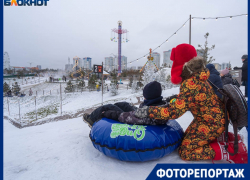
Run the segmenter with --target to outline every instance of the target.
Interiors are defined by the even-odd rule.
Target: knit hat
[[[155,99],[161,96],[162,91],[161,84],[159,82],[155,81],[149,83],[144,87],[143,92],[143,96],[148,100]]]
[[[224,75],[228,74],[229,72],[229,70],[227,69],[223,69],[225,70],[221,70],[220,73]]]
[[[243,59],[248,59],[248,55],[244,55],[240,58]]]
[[[181,76],[184,64],[192,59],[197,56],[197,54],[196,50],[192,45],[186,44],[181,44],[172,49],[170,58],[173,62],[173,63],[171,71],[171,82],[174,84],[178,84],[182,82],[182,78]]]

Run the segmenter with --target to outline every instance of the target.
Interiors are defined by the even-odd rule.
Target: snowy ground
[[[66,83],[61,83],[62,95],[62,113],[61,115],[60,102],[60,83],[49,83],[45,82],[46,78],[41,79],[40,84],[38,81],[38,77],[32,80],[37,82],[21,85],[21,92],[25,92],[26,96],[24,97],[12,97],[7,99],[7,97],[4,98],[4,115],[7,116],[23,125],[35,122],[43,121],[49,118],[52,118],[67,114],[68,115],[72,115],[78,112],[94,106],[99,106],[102,102],[102,95],[101,91],[93,91],[89,92],[87,89],[82,92],[64,93],[64,90],[66,86]],[[142,92],[131,94],[131,89],[127,90],[127,85],[128,81],[124,81],[124,84],[119,85],[118,95],[113,96],[108,92],[104,93],[103,100],[104,104],[113,103],[118,100],[125,100],[128,102],[137,102],[136,97],[142,96]],[[32,96],[28,96],[28,92],[31,87],[34,95]],[[36,110],[38,112],[37,121],[35,114]],[[20,104],[20,119],[19,116],[19,102]],[[110,84],[110,81],[106,81],[107,84]],[[86,86],[88,81],[85,81]],[[34,105],[36,100],[36,106]],[[8,106],[8,101],[9,103],[9,109]]]
[[[88,135],[90,130],[88,126],[83,122],[81,117],[78,118],[50,123],[42,125],[19,129],[10,124],[8,120],[4,120],[4,179],[9,180],[24,180],[40,179],[63,180],[94,179],[118,179],[122,180],[129,179],[145,179],[157,163],[196,163],[198,162],[188,162],[181,160],[176,151],[171,154],[161,159],[153,161],[140,163],[122,162],[108,157],[101,153],[93,147]],[[191,112],[187,112],[177,120],[183,128],[185,130],[193,118]],[[71,105],[68,106],[69,109],[74,104],[88,105],[92,103],[96,100],[94,96],[98,96],[98,91],[92,94],[87,101],[83,102],[75,98]],[[165,97],[179,92],[177,87],[169,90],[163,91],[163,96]],[[240,132],[244,137],[244,141],[247,146],[248,138],[246,129],[244,127]],[[202,161],[197,163],[212,163],[211,161]],[[130,96],[126,93],[126,89],[123,96]],[[122,93],[120,96],[123,97]]]

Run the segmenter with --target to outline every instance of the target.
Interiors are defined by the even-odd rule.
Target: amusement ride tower
[[[117,42],[117,40],[118,38],[118,74],[122,73],[121,72],[121,43],[127,43],[129,41],[127,37],[128,31],[126,29],[122,29],[122,21],[118,21],[118,29],[115,28],[111,30],[111,33],[114,33],[114,35],[111,34],[111,41],[116,42]],[[122,38],[122,34],[125,34],[126,32],[126,38],[125,40],[123,36]],[[117,32],[118,36],[117,38],[115,36]]]

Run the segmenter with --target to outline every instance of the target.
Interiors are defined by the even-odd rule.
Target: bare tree
[[[211,45],[213,46],[209,48],[208,45],[208,41],[207,41],[209,34],[210,33],[206,33],[204,36],[206,40],[203,48],[202,45],[198,44],[198,47],[201,48],[196,51],[201,55],[202,55],[202,56],[206,62],[208,64],[214,61],[216,60],[212,57],[214,56],[207,57],[210,55],[209,51],[213,50],[215,47],[215,45]]]

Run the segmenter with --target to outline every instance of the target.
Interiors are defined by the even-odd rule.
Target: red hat
[[[181,76],[184,64],[192,59],[197,56],[197,54],[196,50],[192,45],[186,44],[181,44],[172,49],[170,58],[173,62],[173,64],[171,70],[171,81],[173,84],[177,84],[181,83],[182,79]]]

